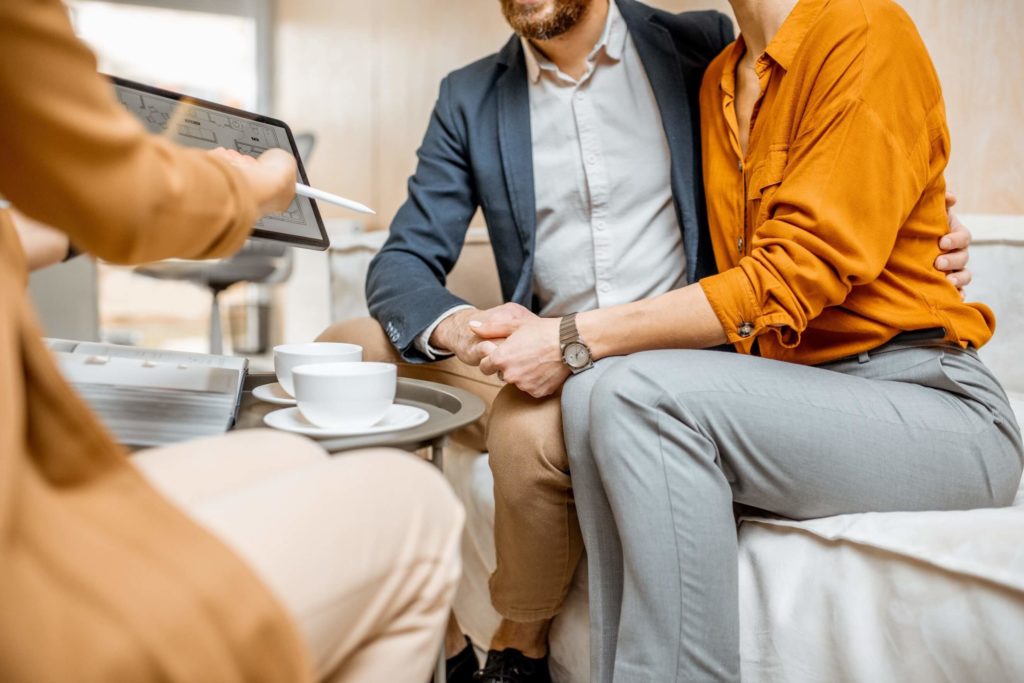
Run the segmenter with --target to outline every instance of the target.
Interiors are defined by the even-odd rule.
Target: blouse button
[[[743,322],[739,329],[738,333],[741,338],[748,338],[753,335],[754,331],[754,327],[752,323],[748,322]]]
[[[737,247],[739,254],[743,254],[744,250],[745,242],[743,237],[740,237],[737,241]]]

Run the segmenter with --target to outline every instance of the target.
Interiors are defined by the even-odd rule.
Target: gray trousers
[[[739,681],[736,502],[797,520],[857,512],[965,509],[1009,505],[1020,480],[1024,452],[1018,427],[1002,388],[973,352],[935,344],[929,346],[892,344],[863,356],[814,368],[718,351],[659,351],[606,360],[568,382],[563,393],[563,421],[578,512],[589,559],[593,682]]]

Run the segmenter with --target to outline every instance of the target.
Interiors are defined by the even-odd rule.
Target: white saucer
[[[393,404],[382,419],[373,426],[344,430],[317,427],[308,421],[296,407],[273,411],[264,417],[264,421],[267,426],[279,430],[320,438],[369,435],[393,432],[408,429],[422,424],[428,421],[430,415],[424,410],[417,407],[399,404]]]
[[[277,405],[294,406],[297,400],[287,393],[279,383],[275,382],[270,384],[261,385],[252,390],[252,395],[257,399],[269,403]]]

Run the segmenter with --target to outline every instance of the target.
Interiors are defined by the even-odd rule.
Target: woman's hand
[[[284,212],[295,198],[295,185],[297,174],[297,164],[293,156],[282,149],[270,149],[257,158],[241,154],[236,151],[223,148],[218,148],[208,152],[213,156],[228,162],[239,170],[248,182],[254,194],[261,215]]]
[[[69,240],[66,234],[29,218],[12,209],[11,214],[16,231],[20,239],[30,273],[31,272],[62,262],[67,256],[69,252]]]
[[[476,321],[469,324],[475,333],[484,340],[505,339],[499,344],[487,342],[481,345],[487,356],[480,365],[481,371],[488,375],[497,374],[502,379],[535,398],[541,398],[554,394],[572,373],[563,361],[559,340],[560,320],[551,318],[533,318],[509,323],[492,323]]]

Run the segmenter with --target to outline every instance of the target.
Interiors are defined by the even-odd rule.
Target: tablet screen
[[[270,148],[281,148],[294,155],[298,161],[300,182],[308,183],[291,131],[283,122],[116,78],[111,78],[119,101],[143,123],[150,132],[164,136],[183,146],[207,149],[222,147],[255,157]],[[324,250],[328,245],[323,223],[315,203],[307,198],[297,197],[284,213],[266,216],[257,222],[253,236]]]

